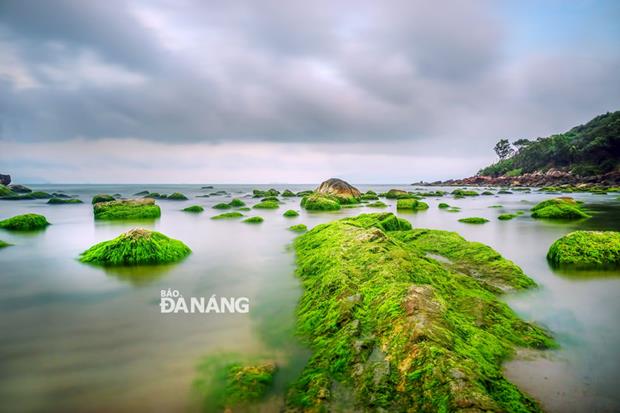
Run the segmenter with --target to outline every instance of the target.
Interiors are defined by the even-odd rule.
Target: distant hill
[[[553,168],[563,170],[577,176],[585,177],[604,174],[620,169],[620,111],[599,115],[584,125],[575,127],[565,133],[550,136],[533,140],[521,139],[514,141],[505,148],[508,156],[504,159],[479,171],[477,175],[494,177],[501,176],[519,176],[526,173],[543,172]]]

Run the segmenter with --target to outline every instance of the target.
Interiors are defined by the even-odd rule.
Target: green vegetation
[[[497,194],[511,194],[514,193],[508,190],[502,189],[498,191]]]
[[[15,195],[15,194],[11,189],[6,186],[2,184],[0,184],[0,197],[10,196],[11,195]]]
[[[230,204],[224,203],[219,203],[215,205],[212,207],[215,209],[225,210],[223,209],[230,209],[232,208]]]
[[[92,204],[98,203],[101,202],[107,202],[114,201],[115,199],[112,195],[104,194],[98,194],[92,197]]]
[[[216,220],[223,219],[229,219],[240,218],[244,216],[242,213],[236,211],[235,212],[231,212],[223,213],[212,217],[210,218]]]
[[[242,207],[238,208],[238,211],[251,211],[251,208],[247,207]]]
[[[376,202],[368,203],[366,206],[370,208],[384,208],[388,206],[383,202],[381,201],[374,201]]]
[[[513,155],[479,171],[479,175],[496,176],[509,174],[513,176],[536,171],[545,171],[551,168],[566,168],[576,175],[581,176],[589,176],[601,174],[612,171],[618,167],[620,156],[620,111],[599,115],[584,125],[578,126],[565,133],[534,140],[520,139],[512,143],[517,149]]]
[[[84,202],[79,199],[75,198],[68,198],[70,199],[64,198],[52,198],[48,200],[47,204],[81,204]]]
[[[283,213],[284,218],[285,217],[295,217],[299,216],[299,213],[297,211],[293,210],[288,210]]]
[[[232,207],[242,207],[246,206],[246,203],[241,200],[237,198],[233,198],[229,204]]]
[[[504,214],[500,214],[498,217],[498,220],[510,220],[518,216],[517,214],[505,213]]]
[[[569,266],[581,268],[614,267],[620,265],[620,232],[612,231],[575,231],[555,241],[551,246],[547,254],[547,258],[552,265],[559,266]]]
[[[458,207],[451,207],[445,210],[448,212],[459,212],[462,210]]]
[[[177,192],[171,194],[165,199],[172,200],[188,200],[188,199],[184,194]]]
[[[332,196],[315,193],[303,197],[301,201],[300,206],[308,210],[321,211],[329,211],[340,210],[341,208],[338,198]]]
[[[490,191],[484,191],[480,194],[483,195],[487,196],[490,195],[494,195],[494,193]]]
[[[410,193],[406,191],[397,189],[390,189],[389,191],[384,194],[382,194],[385,198],[390,199],[399,199],[416,198],[416,195]]]
[[[142,199],[124,200],[119,200],[107,202],[97,203],[93,205],[94,217],[99,220],[120,220],[143,219],[152,219],[159,218],[161,214],[160,206],[156,205],[154,199],[147,198]]]
[[[366,193],[361,195],[360,199],[363,200],[377,200],[380,198],[375,194],[377,193],[368,193],[368,192]]]
[[[305,232],[308,230],[306,225],[302,224],[295,224],[297,225],[290,226],[289,229],[290,230],[294,232]]]
[[[258,198],[262,198],[272,196],[276,196],[280,195],[280,192],[275,189],[270,189],[265,191],[261,190],[256,190],[258,189],[253,190],[253,197]]]
[[[313,352],[300,376],[289,389],[286,407],[292,411],[331,411],[331,405],[342,396],[333,389],[342,389],[350,409],[356,411],[422,411],[445,412],[458,410],[528,412],[539,411],[537,404],[502,376],[501,362],[513,354],[515,347],[547,348],[555,344],[544,330],[522,320],[495,295],[507,288],[525,288],[535,285],[517,266],[482,244],[468,242],[455,233],[422,229],[410,230],[410,225],[386,226],[384,222],[401,222],[392,213],[362,215],[320,225],[295,240],[299,275],[304,291],[298,306],[297,330]],[[428,253],[441,255],[451,261],[447,263],[426,257]]]
[[[261,199],[261,202],[278,202],[279,204],[280,200],[277,198],[279,197],[272,196],[270,196]]]
[[[308,196],[306,195],[310,195],[315,191],[310,190],[305,190],[296,193],[296,196],[301,197]]]
[[[489,220],[485,218],[479,217],[469,217],[465,218],[462,218],[458,220],[460,222],[470,224],[483,224],[489,222]]]
[[[133,229],[111,240],[99,243],[90,248],[82,253],[79,258],[81,262],[107,266],[149,265],[171,263],[181,260],[191,253],[190,248],[180,241],[168,237],[161,233],[144,229]]]
[[[252,216],[254,217],[250,217],[242,221],[242,222],[246,223],[255,224],[262,223],[264,220],[264,218],[259,216]]]
[[[0,240],[0,249],[3,248],[7,247],[13,245],[4,241]]]
[[[29,213],[29,214],[18,215],[4,220],[0,221],[0,227],[7,230],[22,231],[26,231],[42,229],[50,225],[46,218],[42,215]]]
[[[476,196],[480,195],[478,193],[478,192],[472,190],[460,189],[455,189],[450,193],[456,197]]]
[[[134,196],[144,196],[149,194],[150,192],[145,190],[143,191],[141,191],[134,194]]]
[[[425,210],[429,208],[428,204],[424,202],[419,201],[415,199],[402,199],[402,198],[397,200],[397,204],[396,208],[401,210],[405,209],[410,210]]]
[[[297,195],[288,189],[287,189],[283,191],[281,195],[284,197],[294,197]]]
[[[53,197],[51,194],[44,192],[40,191],[36,191],[28,193],[22,194],[18,194],[12,191],[7,195],[0,197],[4,200],[21,200],[44,199],[49,199]]]
[[[267,200],[269,201],[262,201],[254,205],[253,208],[258,209],[276,209],[280,206],[279,202],[271,200]]]
[[[199,213],[204,211],[204,207],[203,207],[199,205],[194,205],[183,209],[182,211],[194,213]]]
[[[566,197],[560,197],[547,200],[541,202],[531,209],[533,218],[556,219],[561,219],[566,220],[588,218],[591,216],[583,211],[579,203],[572,198]]]
[[[439,203],[438,206],[439,209],[446,209],[450,208],[450,205],[446,203]]]

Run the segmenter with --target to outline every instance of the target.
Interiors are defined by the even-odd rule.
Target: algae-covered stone
[[[358,203],[362,192],[345,181],[337,178],[331,178],[318,185],[320,186],[314,191],[319,194],[337,198],[341,204],[351,204]]]
[[[379,199],[376,193],[372,192],[372,193],[367,192],[367,193],[362,194],[360,198],[362,200],[377,200]]]
[[[231,212],[223,213],[212,217],[210,218],[216,220],[225,219],[231,219],[240,218],[244,216],[242,213],[236,211],[235,212]]]
[[[213,206],[214,209],[218,209],[222,210],[226,209],[230,209],[233,207],[229,204],[225,203],[218,203]]]
[[[284,197],[294,197],[297,195],[288,189],[285,190],[282,193],[283,198]]]
[[[27,214],[19,215],[0,221],[0,227],[7,230],[20,231],[26,231],[42,229],[50,225],[45,216],[37,214]]]
[[[81,204],[84,202],[79,199],[75,198],[66,199],[68,198],[52,198],[48,200],[47,204],[57,204],[55,205],[62,204]]]
[[[204,211],[204,207],[203,207],[199,205],[192,205],[194,206],[187,207],[182,210],[183,211],[193,213],[199,213]]]
[[[341,208],[338,198],[322,194],[315,193],[303,197],[300,204],[301,207],[307,210],[320,211],[331,211],[340,210]]]
[[[387,206],[388,205],[381,201],[374,201],[376,202],[368,203],[366,206],[370,208],[386,208]]]
[[[294,232],[306,232],[307,230],[307,226],[304,224],[297,224],[289,227],[289,231],[290,230]]]
[[[425,210],[429,208],[428,204],[424,202],[419,201],[415,199],[398,199],[396,208],[402,210]]]
[[[483,224],[489,222],[489,220],[485,218],[479,217],[469,217],[465,218],[462,218],[458,220],[459,222],[471,224]]]
[[[272,188],[267,190],[262,190],[254,189],[253,192],[253,197],[258,198],[262,198],[272,196],[277,196],[281,193],[277,190]]]
[[[620,232],[612,231],[575,231],[555,241],[551,246],[548,252],[547,257],[550,263],[557,266],[568,266],[589,268],[616,266],[620,266]]]
[[[245,222],[243,223],[257,224],[262,223],[264,220],[264,218],[259,216],[254,216],[252,217],[246,218],[246,219],[241,222]]]
[[[144,198],[142,199],[118,200],[93,204],[94,218],[100,220],[119,220],[142,219],[152,219],[160,217],[161,213],[159,206],[155,204],[155,200],[150,198]]]
[[[108,202],[113,201],[115,200],[114,196],[107,194],[96,194],[92,199],[92,204],[95,204],[101,202]]]
[[[11,195],[15,195],[15,192],[13,191],[8,187],[4,185],[0,184],[0,197],[10,196]]]
[[[390,189],[389,191],[382,195],[386,198],[389,199],[402,199],[413,198],[417,197],[415,195],[403,190],[397,189]]]
[[[258,209],[276,209],[280,206],[279,202],[273,200],[269,200],[267,201],[262,201],[254,205],[253,208]]]
[[[261,202],[265,202],[270,201],[277,202],[279,203],[280,201],[278,197],[274,196],[268,196],[270,197],[265,197],[261,199]]]
[[[177,192],[175,192],[171,194],[165,199],[172,200],[188,200],[188,199],[184,194]]]
[[[230,201],[229,204],[232,207],[244,207],[246,204],[241,199],[235,198]]]
[[[479,195],[478,192],[471,190],[461,189],[457,189],[452,191],[452,195],[453,195],[456,197],[477,196]]]
[[[123,266],[165,264],[180,261],[191,253],[190,248],[180,241],[168,237],[161,233],[138,228],[129,231],[111,240],[99,243],[90,248],[82,253],[78,259],[82,262],[106,266]]]
[[[288,210],[283,213],[284,218],[285,217],[295,217],[299,216],[299,213],[297,211],[293,210]]]
[[[450,205],[446,203],[439,203],[438,206],[439,209],[446,209],[450,208]]]
[[[4,241],[0,240],[0,249],[7,247],[13,245]]]
[[[453,233],[429,230],[384,230],[379,223],[388,219],[386,214],[365,214],[319,225],[296,239],[297,273],[301,280],[303,293],[297,308],[297,331],[313,352],[300,376],[291,386],[286,401],[289,411],[330,411],[338,400],[334,385],[336,381],[351,392],[347,404],[356,411],[377,411],[448,412],[460,410],[494,412],[517,411],[529,412],[541,410],[534,401],[505,379],[502,372],[502,363],[518,347],[546,348],[555,344],[543,329],[520,319],[497,295],[504,284],[527,287],[535,285],[521,270],[488,247],[475,243],[470,243]],[[453,264],[443,263],[427,256],[427,249],[438,248]],[[458,271],[460,262],[468,263],[468,273]]]
[[[498,220],[510,220],[518,216],[517,214],[505,213],[506,214],[501,214],[498,216]]]
[[[572,198],[568,197],[559,197],[557,198],[549,199],[541,202],[531,209],[533,218],[556,219],[566,220],[588,218],[591,216],[583,211],[579,203]]]

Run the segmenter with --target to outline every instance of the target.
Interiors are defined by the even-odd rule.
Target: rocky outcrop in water
[[[315,192],[321,194],[326,195],[330,195],[335,196],[341,198],[358,198],[361,196],[361,192],[356,188],[351,185],[345,181],[337,178],[332,178],[325,181],[317,188]]]

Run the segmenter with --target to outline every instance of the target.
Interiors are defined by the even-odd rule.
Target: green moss
[[[480,194],[483,195],[487,196],[490,195],[494,195],[494,193],[490,191],[484,191]]]
[[[93,205],[94,217],[99,220],[121,220],[144,219],[154,219],[161,216],[161,209],[156,205],[154,200],[150,198],[143,198],[145,199],[119,200],[107,202],[97,203]]]
[[[318,226],[296,239],[297,273],[303,285],[303,294],[298,305],[297,331],[313,352],[300,376],[292,385],[287,398],[288,410],[330,411],[333,403],[338,403],[337,388],[348,389],[351,395],[347,406],[354,411],[396,411],[445,412],[458,410],[528,412],[539,411],[537,404],[503,377],[501,364],[517,346],[543,348],[555,345],[544,330],[522,320],[496,296],[506,284],[519,288],[535,285],[516,266],[482,244],[470,243],[453,233],[429,230],[407,230],[385,231],[380,224],[392,214],[366,214]],[[429,252],[438,250],[453,261],[448,264],[426,257]],[[483,269],[469,273],[457,269]]]
[[[303,197],[300,204],[302,208],[309,210],[318,211],[329,211],[340,210],[341,206],[338,199],[336,197],[320,194],[315,193]]]
[[[270,200],[268,201],[262,201],[254,205],[253,208],[258,209],[275,209],[279,208],[280,204],[276,201]]]
[[[150,192],[145,190],[143,191],[141,191],[134,194],[134,196],[144,196],[149,194]]]
[[[272,196],[279,196],[280,192],[275,189],[271,188],[271,189],[265,191],[261,190],[256,190],[258,189],[253,190],[253,196],[256,198],[262,198]]]
[[[278,202],[279,204],[280,200],[277,197],[273,196],[269,196],[271,197],[266,197],[261,199],[261,202]]]
[[[479,195],[478,192],[472,190],[458,189],[457,189],[452,191],[452,195],[453,195],[456,197],[477,196]]]
[[[0,184],[0,197],[10,196],[16,194],[11,189],[6,186],[2,184]]]
[[[188,198],[183,194],[178,192],[174,192],[167,197],[168,200],[188,200]]]
[[[297,195],[288,189],[285,190],[282,193],[283,198],[284,197],[294,197]]]
[[[496,193],[499,194],[512,194],[513,192],[506,190],[502,190],[504,189],[500,190]]]
[[[579,203],[572,198],[566,197],[560,197],[547,200],[541,202],[531,209],[533,218],[554,219],[559,219],[566,220],[588,218],[591,216],[583,211]]]
[[[107,202],[114,201],[115,199],[112,195],[104,194],[96,194],[92,199],[92,204],[98,203],[101,202]]]
[[[162,264],[176,262],[181,260],[191,253],[190,248],[180,241],[168,237],[161,233],[144,229],[133,229],[111,240],[102,242],[95,245],[82,253],[79,258],[81,262],[107,266],[122,266]]]
[[[510,220],[518,216],[518,214],[504,213],[506,214],[501,214],[498,216],[498,220]]]
[[[3,248],[7,247],[13,245],[4,241],[0,240],[0,249]]]
[[[491,206],[487,207],[489,208],[503,208],[503,206],[501,205],[493,205]]]
[[[233,207],[229,204],[225,203],[219,203],[215,205],[212,207],[215,209],[225,210],[223,209],[230,209]]]
[[[242,221],[243,222],[245,223],[256,224],[262,223],[264,220],[264,218],[259,216],[252,216],[254,217],[250,217]]]
[[[46,227],[51,224],[47,220],[43,215],[29,213],[31,214],[27,214],[19,215],[0,221],[0,227],[7,230],[22,231],[26,231],[42,229]]]
[[[462,210],[458,207],[451,207],[445,210],[445,211],[454,213],[459,212]]]
[[[297,211],[293,210],[288,210],[283,213],[284,218],[285,217],[295,217],[299,216],[299,213]]]
[[[203,207],[199,205],[194,205],[183,209],[182,211],[194,213],[199,213],[204,211],[204,207]]]
[[[296,193],[296,196],[301,197],[308,196],[306,195],[310,195],[315,191],[309,190],[303,190],[305,191],[300,191]]]
[[[73,198],[68,199],[64,198],[52,198],[48,200],[47,204],[81,204],[84,202],[79,199]]]
[[[366,206],[370,208],[386,208],[387,206],[384,202],[380,201],[376,201],[368,204]]]
[[[242,207],[246,206],[246,203],[241,200],[237,198],[233,198],[229,204],[232,207]]]
[[[242,213],[236,211],[235,212],[231,212],[223,213],[212,217],[210,218],[216,220],[223,219],[229,219],[240,218],[244,216]]]
[[[547,257],[550,263],[556,266],[571,266],[581,268],[590,268],[614,266],[620,265],[620,232],[612,231],[575,231],[555,241],[551,246],[548,252]]]
[[[397,209],[416,210],[425,210],[429,208],[428,204],[422,202],[415,199],[398,199],[396,207]]]
[[[247,207],[242,207],[238,208],[238,211],[251,211],[251,208]]]
[[[489,222],[489,220],[485,218],[477,217],[469,217],[465,218],[462,218],[458,220],[459,222],[471,224],[483,224]]]
[[[20,200],[43,199],[49,199],[53,197],[51,194],[45,192],[39,191],[36,191],[28,193],[22,194],[18,194],[13,192],[10,194],[2,197],[3,200]]]
[[[360,198],[362,199],[360,200],[377,200],[379,199],[377,195],[374,193],[364,193],[366,194],[362,194]]]
[[[439,203],[438,206],[439,209],[446,209],[450,208],[450,205],[446,203]]]
[[[289,230],[296,232],[306,232],[307,230],[307,226],[303,224],[298,224],[289,227]]]
[[[410,193],[406,191],[397,189],[390,189],[389,191],[382,195],[386,198],[389,199],[405,199],[416,198],[416,195]]]

